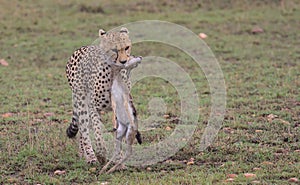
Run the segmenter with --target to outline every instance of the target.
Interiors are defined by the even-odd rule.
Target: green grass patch
[[[258,181],[262,184],[287,184],[290,177],[300,178],[300,114],[300,71],[299,30],[300,5],[298,1],[236,1],[232,0],[220,1],[171,1],[167,0],[157,1],[87,1],[17,1],[13,0],[1,2],[0,11],[0,59],[5,59],[10,66],[0,66],[0,184],[99,184],[104,181],[113,184],[224,184],[229,174],[237,174],[233,184],[253,184]],[[224,74],[227,91],[227,108],[223,125],[212,145],[202,152],[197,150],[210,113],[210,96],[209,87],[205,76],[190,57],[175,48],[156,43],[140,43],[133,46],[133,54],[145,56],[158,56],[167,58],[177,63],[189,74],[196,87],[200,102],[198,126],[192,138],[187,145],[166,161],[148,167],[131,167],[127,170],[114,173],[110,175],[97,175],[102,165],[95,165],[96,172],[78,156],[78,143],[66,137],[65,130],[70,122],[72,113],[71,92],[65,77],[65,66],[68,58],[76,48],[91,44],[97,37],[99,28],[108,30],[129,22],[148,19],[169,21],[187,27],[197,34],[201,32],[208,34],[206,41],[218,60]],[[173,86],[158,78],[149,78],[141,80],[133,87],[132,92],[141,122],[145,121],[150,116],[151,102],[153,98],[163,100],[166,110],[157,114],[162,118],[159,122],[153,125],[153,129],[142,131],[145,146],[161,141],[170,135],[178,123],[176,118],[180,112],[180,104],[178,94]],[[261,27],[265,32],[255,35],[250,31],[256,26]],[[110,114],[103,117],[106,127],[111,129]],[[257,176],[253,178],[245,178],[243,173],[253,173]],[[55,170],[65,170],[66,174],[54,175]],[[194,165],[185,164],[194,157]]]

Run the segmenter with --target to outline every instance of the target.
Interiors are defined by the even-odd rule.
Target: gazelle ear
[[[101,37],[106,34],[106,31],[102,30],[104,29],[99,29],[99,37]]]
[[[120,33],[127,33],[128,35],[129,32],[127,28],[123,27],[120,29]]]

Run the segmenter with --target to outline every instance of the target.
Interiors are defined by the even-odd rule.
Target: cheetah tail
[[[142,144],[142,139],[141,135],[139,131],[137,131],[136,138],[139,144]]]
[[[69,138],[74,138],[76,135],[79,129],[78,130],[78,125],[74,124],[75,123],[70,123],[70,126],[67,128],[66,133]]]

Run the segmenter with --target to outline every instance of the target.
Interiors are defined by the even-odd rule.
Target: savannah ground
[[[294,183],[291,178],[300,178],[300,52],[299,48],[300,6],[298,1],[274,1],[268,0],[258,1],[171,1],[167,0],[143,1],[101,1],[60,1],[32,1],[0,0],[0,58],[8,62],[8,66],[0,65],[0,184],[99,184],[103,183],[114,184],[224,184],[230,178],[229,174],[236,174],[232,184],[283,184]],[[65,131],[71,120],[72,107],[71,100],[71,92],[64,74],[65,64],[73,51],[83,45],[90,45],[97,37],[99,27],[108,30],[129,22],[152,19],[169,21],[186,27],[197,34],[202,32],[208,35],[205,41],[214,53],[224,73],[227,91],[227,107],[223,125],[214,143],[203,152],[199,152],[197,149],[210,112],[210,96],[208,84],[204,75],[190,58],[175,48],[155,43],[142,43],[133,46],[133,54],[145,56],[162,56],[174,61],[189,73],[197,89],[200,103],[200,112],[199,125],[190,142],[172,158],[152,166],[137,168],[131,167],[127,170],[107,175],[97,175],[102,166],[91,167],[78,157],[76,141],[67,138]],[[179,108],[178,98],[174,88],[160,79],[148,78],[136,84],[132,91],[140,118],[144,120],[148,116],[148,104],[151,98],[161,97],[167,105],[167,111],[161,115],[162,120],[156,129],[146,132],[142,132],[145,145],[157,142],[172,133],[177,123],[176,118]],[[110,115],[103,118],[107,128],[111,128]],[[253,34],[251,30],[256,27],[263,28],[263,33]],[[251,178],[245,178],[245,173],[256,174]],[[66,171],[61,175],[53,174],[57,170]],[[194,157],[194,164],[186,165],[190,159]]]

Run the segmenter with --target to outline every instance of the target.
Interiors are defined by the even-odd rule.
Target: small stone
[[[226,182],[233,182],[234,180],[234,178],[229,178],[224,181]]]
[[[64,170],[56,170],[54,173],[54,175],[62,175],[66,173],[66,171]]]
[[[0,59],[0,64],[3,66],[8,66],[9,65],[7,61],[3,59]]]
[[[251,31],[252,33],[253,34],[257,34],[262,33],[265,31],[263,29],[257,26],[255,27],[253,27]]]
[[[170,115],[166,114],[162,117],[164,117],[166,119],[170,118]]]
[[[172,130],[172,128],[168,126],[164,129],[168,131]]]
[[[255,171],[261,170],[261,168],[255,167],[252,169]]]
[[[278,118],[278,116],[274,114],[269,114],[267,117],[267,119],[269,122],[275,119],[276,118]]]
[[[239,175],[235,174],[228,174],[227,177],[231,178],[235,178]]]
[[[199,35],[198,36],[202,39],[204,39],[208,37],[205,33],[199,33]]]
[[[287,181],[292,182],[298,182],[299,181],[298,178],[297,178],[293,177],[295,178],[291,178]]]
[[[50,117],[54,115],[54,113],[52,112],[46,112],[48,113],[44,113],[45,118],[46,117]]]
[[[2,118],[8,118],[13,116],[13,113],[7,112],[9,113],[6,113],[2,114]]]
[[[252,178],[256,177],[256,174],[250,173],[244,173],[244,176],[247,178]]]

